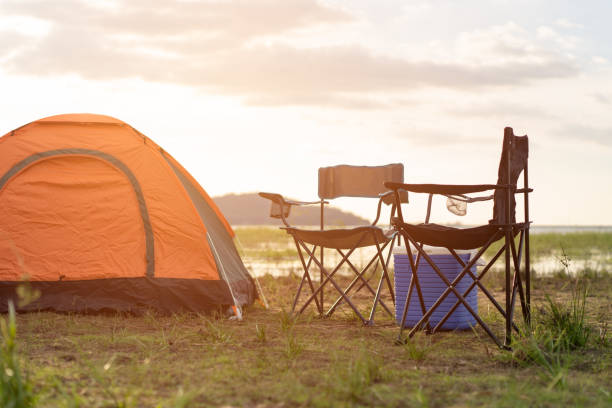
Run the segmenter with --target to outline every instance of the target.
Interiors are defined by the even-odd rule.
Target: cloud
[[[97,32],[111,33],[116,36],[154,37],[194,35],[199,39],[201,33],[205,37],[230,37],[241,40],[246,40],[254,37],[288,31],[319,24],[336,23],[351,21],[352,17],[345,12],[325,6],[314,0],[237,0],[227,1],[219,0],[197,1],[137,0],[120,0],[104,5],[78,0],[56,0],[52,2],[44,0],[3,0],[0,9],[6,15],[23,15],[52,22],[58,26]]]
[[[582,25],[563,18],[558,18],[560,19],[555,20],[555,24],[560,27],[566,29],[584,28],[584,26]]]
[[[606,147],[612,147],[612,127],[597,127],[589,125],[577,124],[573,124],[562,127],[559,131],[559,134],[563,137],[578,142],[582,141]]]
[[[0,12],[10,16],[25,16],[50,23],[48,35],[19,42],[12,48],[0,42],[0,67],[10,73],[40,76],[72,74],[95,80],[131,78],[190,86],[209,92],[240,97],[249,105],[306,105],[335,106],[352,109],[387,109],[398,105],[394,101],[415,89],[435,87],[477,92],[486,87],[523,85],[542,79],[571,77],[579,71],[574,62],[563,56],[532,44],[527,31],[513,23],[461,35],[446,59],[408,58],[379,54],[360,45],[345,45],[300,47],[278,40],[265,45],[258,40],[322,26],[333,26],[353,21],[350,14],[313,0],[285,0],[187,1],[137,0],[96,3],[73,0],[44,1],[4,0],[0,5]],[[387,101],[375,95],[386,94]]]
[[[537,30],[538,37],[544,40],[551,41],[555,43],[562,48],[567,49],[575,49],[578,45],[580,43],[580,39],[578,37],[571,35],[565,35],[558,32],[552,28],[548,26],[540,26]]]
[[[599,56],[594,56],[593,55],[592,60],[595,64],[604,65],[610,64],[609,63],[609,62],[606,58]]]
[[[460,144],[463,145],[467,144],[474,145],[486,145],[491,141],[491,137],[483,135],[466,133],[464,130],[449,131],[448,129],[420,127],[414,127],[403,129],[395,135],[396,138],[407,141],[413,147],[446,147]]]
[[[401,92],[425,86],[441,87],[459,89],[472,89],[492,85],[520,85],[533,79],[563,77],[575,74],[575,68],[560,61],[520,62],[513,64],[487,64],[472,66],[459,63],[445,63],[429,61],[417,61],[374,54],[368,50],[357,46],[343,46],[302,49],[280,46],[259,47],[232,54],[204,65],[198,72],[198,77],[189,80],[196,83],[204,78],[215,88],[223,92],[234,93],[238,92],[291,95],[325,91],[330,93]]]
[[[497,118],[514,117],[529,118],[546,119],[555,118],[550,113],[536,106],[529,106],[524,103],[519,104],[502,101],[491,100],[486,103],[477,103],[460,106],[455,106],[446,110],[447,113],[460,117],[475,118]]]
[[[15,31],[10,31],[0,30],[0,65],[3,59],[7,59],[19,51],[20,47],[15,44],[25,44],[31,39],[27,36]]]
[[[612,98],[609,96],[603,93],[598,93],[595,93],[592,95],[594,99],[598,102],[602,104],[608,105],[612,105]]]
[[[283,95],[257,96],[249,97],[245,100],[245,104],[251,106],[274,106],[285,105],[289,99],[295,105],[305,106],[330,107],[341,108],[355,110],[383,110],[401,106],[406,106],[407,102],[399,100],[382,100],[372,97],[361,97],[341,95],[331,95],[322,93],[309,95],[300,94],[296,95]]]

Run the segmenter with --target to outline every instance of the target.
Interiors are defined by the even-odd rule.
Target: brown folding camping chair
[[[404,342],[402,335],[413,291],[415,288],[423,317],[410,329],[409,338],[422,327],[429,333],[437,332],[456,309],[462,304],[499,347],[510,347],[511,331],[518,328],[513,322],[515,301],[518,292],[524,321],[529,325],[530,317],[530,300],[529,207],[528,194],[533,190],[528,187],[528,136],[514,136],[512,128],[505,128],[502,153],[499,167],[497,185],[451,185],[384,183],[388,188],[397,192],[401,189],[412,192],[429,194],[426,223],[417,225],[409,224],[404,221],[400,205],[398,208],[398,217],[391,222],[404,239],[411,272],[411,278],[404,305],[398,341]],[[434,194],[446,196],[453,202],[470,202],[494,199],[493,217],[487,225],[461,229],[428,223],[431,209],[431,199]],[[477,286],[505,319],[505,340],[503,344],[488,326],[472,308],[465,297]],[[503,253],[505,257],[505,308],[501,307],[493,296],[482,283],[482,278]],[[423,277],[418,266],[422,257],[445,285],[442,295],[426,310],[420,281]],[[434,262],[422,245],[446,248],[463,268],[451,282]],[[504,240],[503,245],[477,276],[471,270],[490,245],[500,239]],[[432,329],[428,320],[448,295],[457,300],[454,304]],[[514,195],[522,192],[524,199],[524,222],[517,223],[515,213],[516,202]],[[477,252],[466,264],[455,250],[473,250],[478,248]],[[462,294],[458,289],[458,284],[466,274],[473,280]],[[492,196],[471,198],[465,194],[478,193],[486,191],[495,191]],[[523,171],[523,188],[517,189],[517,180]],[[524,270],[520,268],[524,249]],[[518,246],[514,241],[519,234]]]
[[[260,192],[260,196],[272,201],[270,216],[282,219],[286,232],[292,236],[304,272],[296,292],[291,311],[296,312],[303,289],[307,296],[297,311],[299,315],[314,301],[319,314],[328,317],[343,303],[347,303],[364,324],[373,324],[375,312],[378,304],[393,317],[392,312],[381,298],[382,288],[386,282],[392,302],[394,297],[388,270],[388,264],[397,233],[392,229],[384,230],[377,225],[381,212],[382,204],[391,205],[391,217],[395,216],[396,202],[407,202],[407,192],[397,192],[397,200],[394,193],[384,187],[384,182],[391,181],[399,183],[403,182],[403,164],[392,164],[384,166],[352,166],[344,165],[319,168],[319,201],[305,202],[288,200],[278,194]],[[371,225],[352,228],[332,229],[324,229],[324,209],[329,200],[338,197],[366,197],[379,199],[376,217]],[[313,205],[320,204],[320,231],[293,227],[287,221],[292,206]],[[374,298],[369,317],[367,321],[350,297],[365,288]],[[373,247],[377,252],[360,271],[350,259],[357,249]],[[343,290],[337,280],[337,274],[343,265],[347,265],[355,276]],[[340,294],[324,314],[324,288],[329,284]],[[333,268],[325,267],[324,259],[325,249],[332,250],[340,256],[340,260]],[[368,282],[377,272],[379,265],[382,270],[376,291]],[[312,274],[313,264],[319,269],[319,282],[316,287]],[[366,272],[371,271],[370,277],[366,280]],[[385,250],[389,251],[385,259]]]

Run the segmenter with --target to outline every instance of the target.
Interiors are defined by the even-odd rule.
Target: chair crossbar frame
[[[346,296],[357,282],[361,281],[362,283],[360,287],[356,289],[355,294],[365,287],[376,297],[370,315],[369,322],[372,322],[377,304],[380,300],[381,305],[390,316],[393,316],[393,312],[389,309],[383,301],[379,299],[379,294],[381,290],[382,278],[386,277],[387,284],[391,295],[392,301],[395,302],[393,291],[388,276],[388,264],[390,259],[391,251],[389,249],[387,259],[384,264],[379,260],[377,260],[377,255],[373,256],[366,266],[359,272],[349,259],[346,261],[356,275],[356,276],[347,287],[344,292]],[[364,279],[364,276],[367,271],[374,262],[376,262],[372,276],[374,276],[378,268],[378,261],[383,265],[383,275],[380,280],[376,292],[371,287],[368,281]],[[343,300],[341,295],[333,304],[325,315],[326,317],[330,317]],[[398,234],[394,234],[392,239],[384,244],[381,248],[376,248],[382,253],[388,245],[392,248]],[[344,257],[344,253],[340,249],[336,248],[338,253]]]
[[[373,231],[364,231],[356,245],[351,248],[345,253],[336,247],[342,258],[330,273],[316,257],[315,251],[318,246],[313,244],[313,248],[309,249],[305,243],[293,235],[292,236],[297,249],[300,260],[304,269],[303,281],[305,276],[309,283],[311,294],[297,312],[298,315],[304,312],[307,306],[314,300],[317,305],[317,310],[321,316],[323,313],[323,307],[319,304],[317,295],[321,293],[329,281],[340,294],[338,299],[325,315],[327,317],[332,314],[342,301],[346,302],[360,319],[364,325],[373,325],[374,314],[377,303],[381,303],[386,311],[392,315],[391,311],[387,307],[380,298],[380,294],[382,287],[380,281],[376,293],[363,277],[374,262],[382,264],[383,273],[382,271],[381,281],[385,279],[392,294],[392,290],[387,268],[381,252],[395,239],[396,234],[381,247],[378,243],[376,236]],[[356,306],[350,299],[348,295],[351,288],[359,279],[363,282],[362,286],[354,293],[362,289],[364,285],[375,295],[375,299],[369,319],[366,320]],[[362,271],[358,271],[356,267],[351,263],[349,258],[365,239],[371,233],[377,248],[377,253]],[[336,282],[333,277],[346,262],[356,276],[349,286],[343,290]],[[319,286],[315,288],[311,283],[309,269],[311,260],[318,267],[320,272],[325,278],[321,280]],[[302,285],[301,284],[294,300],[294,305],[291,313],[295,312]],[[309,256],[309,263],[307,264],[304,259],[304,252]]]
[[[345,290],[345,294],[349,295],[348,294],[358,281],[362,282],[360,287],[354,292],[358,292],[365,287],[372,288],[369,284],[370,279],[366,279],[362,277],[363,273],[376,261],[376,257],[373,257],[363,269],[357,273],[357,274],[349,284]],[[336,307],[338,307],[343,301],[341,295],[334,303],[330,308],[326,314],[326,316],[331,316]],[[375,274],[378,268],[378,262],[374,266],[373,274]],[[354,268],[352,263],[347,259],[347,262],[352,268],[354,272],[356,268]],[[342,253],[339,249],[338,251],[343,257],[345,253]]]
[[[412,273],[409,287],[404,306],[397,343],[403,343],[407,341],[402,337],[408,310],[413,290],[416,286],[418,296],[421,302],[422,318],[412,327],[407,338],[413,337],[415,333],[423,327],[428,334],[435,334],[450,317],[457,307],[463,304],[468,311],[498,346],[502,348],[509,348],[510,337],[507,332],[504,344],[493,333],[486,323],[480,319],[465,299],[477,285],[505,320],[508,327],[512,330],[519,332],[518,326],[513,322],[513,318],[517,294],[520,300],[522,314],[525,322],[529,324],[530,311],[526,288],[527,284],[523,285],[523,280],[521,276],[521,269],[523,249],[529,243],[525,238],[529,232],[529,225],[520,228],[518,249],[512,232],[511,225],[502,225],[490,238],[487,242],[467,264],[460,258],[454,249],[446,248],[463,268],[451,283],[424,250],[422,243],[418,243],[403,229],[398,231],[404,239]],[[481,282],[482,279],[503,253],[513,264],[512,286],[508,285],[511,290],[506,291],[508,299],[505,311]],[[424,258],[444,283],[448,286],[433,305],[427,311],[425,309],[417,273],[420,257]],[[492,244],[501,238],[505,238],[505,243],[496,253],[477,276],[470,270]],[[452,293],[457,297],[457,300],[432,330],[429,326],[429,319],[445,298]],[[465,275],[469,275],[473,280],[463,294],[458,296],[456,285]],[[415,262],[410,243],[417,250]],[[528,259],[526,255],[524,264],[528,265]],[[530,278],[529,273],[525,273],[526,279]],[[506,269],[510,269],[510,264],[506,264]]]
[[[506,317],[506,313],[496,300],[484,286],[481,282],[482,276],[476,277],[469,268],[467,272],[473,280],[474,285],[478,285],[482,292],[486,295],[489,300],[496,308],[505,319]],[[461,266],[465,268],[466,264],[464,262],[456,253],[453,249],[447,248]],[[492,266],[497,259],[497,255],[489,262],[485,268],[487,270]],[[503,247],[497,252],[501,255],[505,251],[505,247]],[[518,331],[518,327],[512,322],[514,330]],[[471,289],[464,294],[465,297]]]
[[[470,285],[464,292],[463,296],[467,297],[468,295],[475,286],[478,286],[504,318],[506,318],[506,313],[495,299],[485,288],[480,281],[494,264],[497,260],[504,252],[505,248],[501,247],[496,254],[483,269],[476,278],[470,272],[473,281]],[[458,301],[449,310],[449,311],[436,326],[432,332],[437,332],[448,319],[455,310],[462,302]],[[453,255],[455,255],[455,259],[465,268],[465,264],[461,258],[456,255],[453,250]],[[512,322],[514,329],[518,332],[518,327]]]
[[[298,240],[294,235],[293,237],[303,265],[304,265],[302,249],[311,257],[325,278],[316,289],[312,289],[312,294],[303,305],[298,312],[298,315],[302,313],[310,303],[323,289],[327,283],[331,281],[331,283],[341,294],[344,299],[354,311],[364,324],[368,323],[350,299],[344,293],[344,292],[333,279],[333,277],[343,264],[354,251],[356,248],[363,240],[366,236],[366,233],[364,233],[355,247],[351,248],[333,270],[330,274],[321,263],[302,241]],[[322,309],[320,309],[320,313],[322,313]]]
[[[448,279],[431,258],[422,248],[417,247],[416,241],[405,231],[401,231],[406,243],[406,247],[409,248],[409,242],[415,246],[421,255],[428,263],[440,278],[447,286],[442,294],[427,311],[423,316],[414,326],[410,331],[408,336],[412,337],[419,329],[422,324],[429,319],[433,313],[447,296],[452,292],[479,324],[501,348],[502,344],[487,325],[482,320],[456,288],[457,283],[466,275],[469,270],[486,250],[495,240],[495,238],[499,235],[499,231],[493,234],[486,244],[480,249],[475,257],[471,259],[459,274],[450,282]],[[400,337],[405,324],[405,319],[400,325]],[[413,277],[418,275],[416,268],[411,271]],[[417,282],[417,289],[421,285]],[[397,338],[401,342],[401,337]],[[412,255],[409,252],[409,257]]]
[[[392,249],[396,240],[399,240],[399,236],[398,236],[397,232],[395,232],[392,239],[391,244],[391,248],[388,252],[386,262],[385,260],[385,265],[388,271],[389,266],[390,258],[392,254]],[[393,302],[395,302],[395,298],[394,293],[395,292],[391,291],[391,295]],[[375,274],[377,270],[378,264],[376,264],[375,267],[373,274]],[[362,282],[362,285],[356,290],[359,291],[362,289],[364,284]],[[382,251],[384,251],[386,244],[383,246]]]

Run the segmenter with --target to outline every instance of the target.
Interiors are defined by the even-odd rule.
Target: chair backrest
[[[382,166],[361,166],[341,165],[319,168],[318,177],[318,194],[321,199],[332,199],[340,197],[367,197],[378,198],[380,194],[390,191],[384,185],[385,182],[393,182],[404,183],[404,166],[400,162]]]
[[[516,187],[519,175],[527,169],[528,153],[528,136],[514,136],[512,128],[506,127],[504,130],[504,137],[502,153],[499,167],[497,184],[511,185]],[[497,189],[494,194],[494,201],[493,218],[489,223],[498,224],[516,223],[515,210],[516,204],[514,191],[510,191],[510,220],[507,219],[507,195],[505,189]]]

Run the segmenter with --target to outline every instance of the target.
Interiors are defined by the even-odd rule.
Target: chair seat
[[[394,218],[394,224],[405,231],[417,242],[432,246],[467,250],[479,248],[485,245],[495,232],[501,228],[499,225],[491,224],[468,228],[456,228],[432,223],[415,225],[400,222]],[[524,228],[524,224],[515,224],[513,227],[513,235],[517,235],[520,230]],[[497,240],[504,238],[501,234]]]
[[[386,231],[376,226],[364,226],[348,229],[312,230],[301,229],[290,227],[285,228],[287,232],[295,237],[298,241],[302,241],[311,244],[328,248],[349,249],[370,246],[377,244],[381,245],[392,239],[395,233],[392,229]]]

